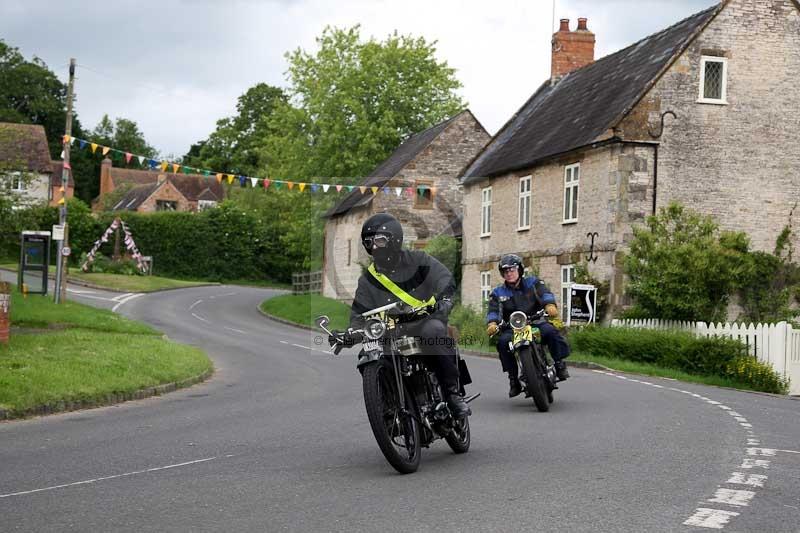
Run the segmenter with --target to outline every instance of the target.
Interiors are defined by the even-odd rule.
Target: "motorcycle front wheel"
[[[518,349],[518,355],[521,362],[524,374],[527,380],[527,387],[539,412],[547,412],[549,409],[546,387],[542,373],[534,361],[534,357],[532,351],[534,347],[530,346],[523,346]]]
[[[419,424],[414,416],[415,411],[407,390],[403,391],[406,401],[405,411],[401,408],[400,399],[393,367],[383,359],[365,366],[362,379],[365,406],[372,431],[383,454],[389,463],[401,474],[413,473],[417,470],[420,462],[421,449]]]

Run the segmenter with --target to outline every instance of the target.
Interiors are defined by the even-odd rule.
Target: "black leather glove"
[[[437,314],[446,318],[448,316],[454,305],[452,301],[448,298],[443,298],[437,301],[432,307],[431,314]]]
[[[328,337],[329,346],[333,346],[337,344],[342,345],[347,347],[351,347],[355,344],[360,342],[363,338],[363,334],[359,332],[343,331],[344,332],[332,331],[332,335]]]

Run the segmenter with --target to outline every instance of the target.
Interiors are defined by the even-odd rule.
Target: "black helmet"
[[[504,269],[516,266],[518,270],[519,276],[521,278],[524,272],[524,267],[522,259],[520,256],[513,254],[507,254],[502,256],[498,266],[501,276]]]
[[[403,230],[400,222],[391,215],[387,213],[378,213],[366,220],[362,226],[361,235],[362,244],[365,248],[368,254],[372,255],[373,248],[372,243],[373,237],[377,234],[385,235],[389,237],[387,248],[390,252],[395,253],[400,251],[403,241]]]

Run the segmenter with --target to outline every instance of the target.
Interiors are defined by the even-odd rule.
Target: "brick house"
[[[3,182],[1,186],[8,188],[19,201],[18,206],[22,207],[36,203],[47,203],[55,206],[61,198],[61,162],[55,163],[51,161],[45,130],[41,125],[6,123],[0,123],[0,176]],[[65,192],[68,199],[74,195],[74,188],[71,181]]]
[[[421,247],[432,237],[443,234],[461,237],[462,193],[458,177],[491,137],[468,109],[447,120],[408,138],[359,185],[367,188],[363,194],[357,187],[326,213],[323,259],[323,296],[350,302],[353,298],[362,264],[368,264],[368,256],[361,245],[360,234],[362,223],[374,213],[390,212],[404,225],[404,241],[411,246]],[[378,194],[373,194],[371,187],[378,187]],[[445,265],[452,269],[457,265]]]
[[[101,165],[100,194],[93,204],[95,211],[100,209],[99,199],[120,187],[127,189],[123,197],[114,204],[113,209],[146,212],[165,210],[184,211],[194,212],[215,206],[224,199],[224,188],[215,178],[197,174],[180,174],[157,171],[139,170],[113,167],[110,159],[106,158]]]
[[[583,18],[572,32],[566,19],[553,38],[552,75],[511,118],[464,173],[463,275],[462,296],[465,303],[479,305],[489,288],[500,282],[496,264],[503,252],[519,252],[562,300],[566,284],[574,278],[575,266],[592,254],[596,261],[587,263],[592,277],[610,281],[611,312],[626,304],[622,260],[632,236],[632,227],[673,200],[712,217],[725,229],[748,232],[754,249],[771,251],[800,194],[800,180],[792,171],[800,167],[800,92],[796,88],[796,73],[800,68],[800,4],[793,0],[725,0],[619,51],[594,62],[594,37]]]

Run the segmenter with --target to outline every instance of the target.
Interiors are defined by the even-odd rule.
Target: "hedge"
[[[788,381],[773,370],[771,366],[760,362],[747,354],[745,345],[734,339],[715,337],[697,337],[686,332],[654,330],[614,327],[610,328],[591,326],[569,332],[569,340],[573,350],[599,356],[625,359],[638,362],[648,363],[697,375],[707,375],[725,377],[749,384],[756,390],[785,394],[788,390]]]

